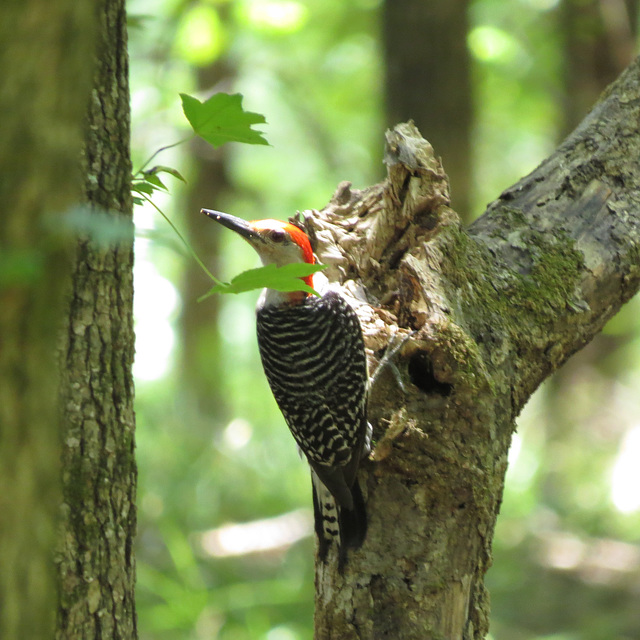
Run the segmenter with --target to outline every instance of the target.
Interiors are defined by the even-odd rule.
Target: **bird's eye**
[[[269,237],[273,242],[280,243],[284,241],[286,236],[285,232],[283,230],[279,229],[274,229],[269,232]]]

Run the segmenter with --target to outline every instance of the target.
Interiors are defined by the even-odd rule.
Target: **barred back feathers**
[[[330,291],[322,297],[310,296],[300,304],[265,306],[257,310],[257,335],[263,367],[276,400],[295,439],[311,466],[314,492],[314,505],[320,557],[325,558],[331,540],[339,541],[341,562],[345,561],[346,548],[358,548],[366,535],[367,521],[363,498],[356,476],[360,460],[369,453],[370,429],[366,416],[367,386],[367,367],[361,328],[357,314],[337,292]]]

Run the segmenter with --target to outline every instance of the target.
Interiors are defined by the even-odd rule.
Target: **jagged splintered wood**
[[[603,96],[576,131],[535,171],[504,192],[470,228],[464,230],[450,206],[447,176],[433,150],[410,122],[388,132],[385,159],[389,175],[383,183],[359,192],[343,182],[325,209],[304,214],[321,262],[330,265],[326,275],[360,303],[359,312],[370,354],[378,357],[392,334],[418,330],[397,360],[406,382],[403,393],[391,376],[384,376],[369,403],[376,446],[362,473],[371,524],[364,548],[351,556],[343,576],[337,573],[337,563],[316,566],[316,639],[483,639],[488,631],[489,603],[483,577],[491,563],[491,543],[502,494],[509,446],[518,413],[541,382],[594,336],[640,286],[640,67],[637,60]]]

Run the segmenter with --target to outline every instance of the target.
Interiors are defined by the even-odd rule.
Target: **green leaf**
[[[144,180],[155,187],[167,191],[169,190],[167,188],[157,175],[153,173],[149,173],[145,172],[144,175]]]
[[[269,144],[262,133],[252,129],[251,125],[266,123],[264,116],[258,113],[246,112],[242,109],[242,94],[233,94],[217,93],[203,103],[188,94],[180,94],[182,101],[183,110],[195,133],[215,147],[231,141],[265,145]]]
[[[233,278],[231,282],[218,284],[197,300],[201,301],[216,293],[240,293],[266,287],[285,292],[304,291],[315,295],[319,295],[317,291],[299,279],[327,268],[323,265],[300,263],[293,263],[281,267],[271,264],[259,268],[248,270]]]
[[[150,174],[156,175],[160,173],[166,173],[171,175],[181,181],[185,183],[188,181],[184,178],[179,171],[171,167],[166,166],[162,165],[157,165],[143,172],[145,175]]]
[[[166,173],[186,183],[184,177],[175,169],[161,165],[156,165],[150,169],[138,171],[133,178],[131,186],[132,193],[137,193],[143,196],[149,196],[158,190],[163,190],[168,192],[168,189],[164,183],[157,175],[161,173]],[[143,204],[144,198],[134,196],[133,199],[134,204]],[[143,177],[137,179],[138,174]]]
[[[132,192],[137,193],[151,195],[158,188],[146,180],[141,180],[132,182],[131,188]]]

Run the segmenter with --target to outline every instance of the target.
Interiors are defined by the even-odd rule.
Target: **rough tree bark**
[[[133,546],[136,525],[133,392],[132,368],[134,345],[132,309],[133,297],[133,232],[130,184],[128,58],[124,0],[101,0],[94,8],[98,16],[93,89],[87,115],[82,165],[85,203],[81,224],[88,232],[81,232],[73,253],[69,299],[61,351],[62,382],[61,386],[63,483],[62,530],[57,560],[60,596],[57,638],[133,639],[137,637],[134,604],[135,569]]]
[[[387,373],[371,397],[370,410],[374,425],[375,448],[361,475],[367,494],[370,528],[364,547],[352,555],[343,576],[336,571],[337,563],[316,566],[316,639],[481,639],[487,634],[490,608],[483,577],[490,565],[492,537],[502,495],[508,451],[516,417],[537,385],[586,343],[640,286],[640,60],[636,60],[607,92],[572,135],[531,174],[506,191],[465,231],[449,205],[448,181],[430,146],[411,124],[398,126],[387,136],[388,179],[383,183],[361,192],[342,185],[326,208],[307,217],[308,228],[315,234],[320,261],[330,265],[329,275],[360,301],[359,310],[369,350],[379,356],[392,334],[416,331],[398,358],[404,389]]]

